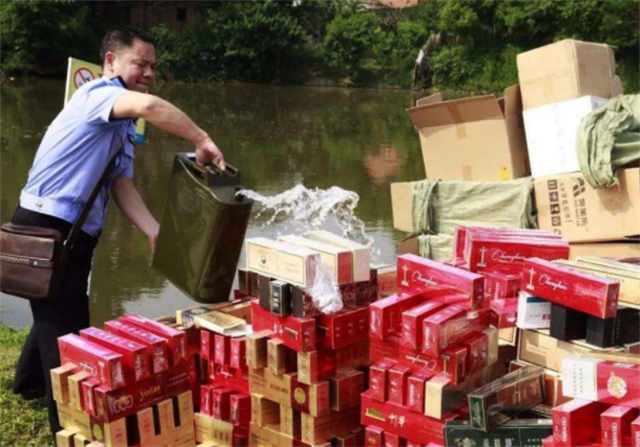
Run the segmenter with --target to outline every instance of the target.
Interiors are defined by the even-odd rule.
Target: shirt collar
[[[129,90],[129,87],[128,86],[121,76],[117,76],[112,78],[106,78],[106,75],[105,78],[109,80],[109,81],[119,85],[120,86],[128,90]]]

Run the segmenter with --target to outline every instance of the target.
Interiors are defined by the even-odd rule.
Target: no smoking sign
[[[74,83],[76,88],[78,88],[84,84],[93,80],[94,76],[90,70],[86,68],[79,68],[74,75]]]

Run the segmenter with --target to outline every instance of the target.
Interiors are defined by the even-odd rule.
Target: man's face
[[[112,77],[120,76],[125,82],[130,90],[146,93],[155,78],[156,60],[155,49],[153,45],[138,39],[134,39],[131,47],[123,47],[114,52],[108,52],[105,56],[105,75]]]

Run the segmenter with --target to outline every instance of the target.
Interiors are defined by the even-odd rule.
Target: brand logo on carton
[[[567,291],[569,287],[562,282],[563,281],[558,280],[554,280],[547,274],[542,274],[538,280],[538,284],[550,287],[555,291],[559,289],[560,290]]]
[[[113,402],[113,407],[114,413],[120,413],[125,411],[133,406],[133,396],[129,395],[123,395]]]
[[[519,253],[510,254],[502,250],[496,250],[491,257],[493,261],[500,263],[506,263],[510,264],[515,262],[522,261],[527,258]]]
[[[562,417],[561,422],[561,438],[564,443],[568,442],[569,435],[568,432],[568,422],[566,417]]]
[[[421,273],[419,271],[415,271],[412,275],[412,280],[415,282],[421,282],[426,286],[435,286],[439,285],[433,280],[433,277],[427,278],[423,277]]]
[[[627,383],[622,378],[617,376],[612,372],[610,377],[607,382],[607,389],[610,394],[616,398],[620,399],[626,395],[628,391]]]

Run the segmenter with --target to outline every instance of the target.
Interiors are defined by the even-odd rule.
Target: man
[[[93,252],[102,228],[110,189],[117,205],[126,217],[147,236],[154,251],[159,225],[142,200],[132,181],[134,149],[135,119],[142,118],[163,130],[191,142],[195,147],[197,162],[202,165],[212,161],[224,169],[225,163],[222,153],[207,134],[184,113],[166,101],[146,93],[155,78],[156,56],[152,39],[135,29],[119,29],[107,33],[102,44],[103,77],[85,84],[79,88],[48,129],[41,143],[20,198],[20,206],[13,217],[12,223],[53,228],[67,235],[113,155],[117,154],[106,184],[93,205],[68,261],[60,298],[52,302],[31,302],[34,321],[17,366],[14,391],[26,398],[46,397],[51,428],[54,433],[61,429],[51,389],[50,370],[60,365],[57,337],[76,332],[90,325],[87,289]]]

